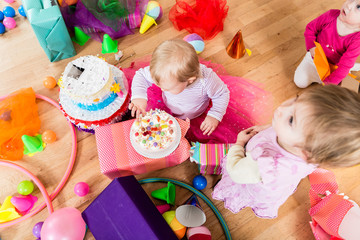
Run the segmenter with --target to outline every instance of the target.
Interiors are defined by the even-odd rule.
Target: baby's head
[[[156,85],[160,87],[164,91],[168,91],[173,94],[178,94],[184,90],[187,86],[195,81],[200,75],[200,66],[198,57],[194,47],[190,44],[183,40],[178,40],[168,40],[163,42],[154,50],[150,64],[150,73]]]
[[[289,100],[281,105],[274,114],[273,125],[278,137],[279,144],[294,151],[311,163],[318,164],[326,167],[346,167],[355,165],[360,163],[360,98],[358,94],[350,90],[333,85],[312,88],[305,91],[295,99]]]
[[[360,28],[360,0],[345,0],[345,1],[340,11],[339,20],[347,26],[353,28]],[[354,31],[359,31],[359,29],[354,29]]]

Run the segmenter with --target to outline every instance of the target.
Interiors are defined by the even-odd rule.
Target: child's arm
[[[224,83],[211,68],[208,68],[202,65],[201,66],[201,70],[203,77],[205,80],[205,85],[204,83],[205,90],[208,96],[212,101],[212,108],[208,111],[207,116],[200,126],[200,130],[203,131],[203,135],[209,135],[215,130],[219,123],[222,119],[228,105],[230,96],[230,93],[227,87]]]
[[[360,33],[358,38],[352,40],[352,42],[340,59],[340,60],[337,65],[338,67],[336,70],[331,73],[328,77],[324,79],[324,83],[327,84],[334,84],[338,85],[348,74],[350,70],[354,65],[357,59],[357,58],[360,54]]]
[[[212,101],[212,106],[207,115],[212,117],[218,120],[219,121],[221,121],[226,111],[229,102],[230,94],[230,93],[226,85],[218,76],[213,70],[209,68],[205,68],[202,73],[205,80],[205,89],[208,96]]]
[[[132,89],[131,103],[129,104],[129,108],[132,112],[132,116],[136,115],[138,118],[141,113],[145,113],[147,104],[147,90],[152,84],[153,83],[149,69],[149,67],[145,67],[138,70],[135,74],[132,82],[131,91]]]
[[[231,179],[235,182],[241,184],[250,184],[257,183],[261,181],[261,179],[257,163],[252,159],[250,155],[245,157],[244,146],[248,142],[250,138],[257,134],[257,126],[255,126],[240,132],[238,135],[236,144],[231,147],[229,151],[227,156],[226,169]]]
[[[304,33],[306,48],[307,51],[315,47],[314,41],[317,41],[317,36],[322,30],[324,26],[328,24],[330,20],[334,18],[332,15],[335,13],[334,10],[330,10],[321,15],[313,20],[309,23],[307,25]]]

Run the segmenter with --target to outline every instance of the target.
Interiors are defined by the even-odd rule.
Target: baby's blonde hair
[[[310,107],[311,112],[306,119],[304,132],[305,142],[303,148],[308,154],[309,162],[329,167],[349,167],[360,163],[360,99],[359,94],[348,89],[333,85],[315,87],[305,91],[298,100]]]
[[[178,39],[168,40],[163,42],[157,46],[152,55],[152,58],[150,64],[150,72],[153,79],[159,85],[161,80],[171,79],[175,79],[180,82],[184,82],[188,81],[188,79],[193,77],[198,78],[200,74],[200,66],[198,57],[196,52],[193,46],[185,41]]]

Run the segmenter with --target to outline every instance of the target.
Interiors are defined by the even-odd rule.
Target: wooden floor
[[[200,57],[223,65],[231,75],[244,77],[264,84],[264,88],[274,95],[274,108],[284,100],[295,95],[300,91],[292,81],[294,71],[305,53],[305,45],[303,35],[306,24],[314,18],[329,9],[341,7],[343,1],[321,0],[228,0],[229,11],[224,26],[224,30],[213,39],[205,42],[205,50]],[[158,25],[142,35],[137,33],[118,39],[120,49],[125,53],[121,62],[116,61],[113,54],[101,54],[101,43],[91,40],[83,46],[75,45],[77,56],[54,63],[49,62],[38,42],[28,21],[19,15],[15,17],[18,26],[0,36],[0,96],[6,95],[21,88],[32,87],[37,93],[58,100],[58,87],[49,91],[44,87],[42,81],[45,76],[51,75],[58,79],[69,61],[85,55],[99,55],[105,57],[109,63],[128,67],[132,60],[150,54],[159,43],[167,39],[182,38],[189,33],[176,31],[168,18],[169,9],[174,5],[175,0],[158,0],[163,8],[164,14]],[[309,205],[308,193],[309,185],[308,179],[303,179],[297,190],[280,209],[278,218],[270,220],[257,218],[249,208],[245,209],[235,215],[223,207],[223,202],[213,200],[229,226],[233,239],[313,239],[309,224],[310,217],[308,213]],[[53,202],[54,208],[75,207],[83,211],[102,190],[110,183],[110,179],[100,173],[97,150],[94,135],[77,131],[78,143],[78,152],[74,169],[65,187]],[[71,135],[66,120],[60,112],[45,102],[38,100],[40,117],[42,121],[41,130],[52,129],[58,135],[58,141],[50,145],[42,152],[32,157],[26,156],[17,163],[25,167],[36,175],[45,185],[48,191],[52,192],[63,175],[70,157]],[[334,170],[341,190],[360,204],[360,181],[358,176],[360,166],[351,168]],[[45,209],[36,215],[22,223],[0,230],[0,237],[4,240],[22,239],[34,239],[31,230],[35,223],[42,221],[49,215]],[[138,176],[138,179],[149,177],[168,177],[191,184],[193,178],[198,172],[195,164],[187,161],[180,165]],[[18,183],[28,177],[10,169],[0,167],[0,203],[4,200],[5,196],[15,194]],[[238,60],[230,58],[224,50],[238,29],[242,30],[246,47],[252,50],[252,56],[246,56]],[[206,204],[202,203],[207,215],[206,225],[211,231],[214,240],[225,239],[221,226]],[[73,191],[74,185],[80,181],[88,182],[92,193],[83,198],[76,196]],[[176,201],[179,205],[192,194],[186,190],[178,188]],[[210,197],[215,178],[206,175],[209,183],[203,192]],[[165,186],[160,183],[143,185],[147,192]],[[84,239],[94,239],[89,231]],[[36,190],[35,194],[43,201],[40,191]],[[18,0],[11,5],[17,7],[22,3]],[[6,5],[5,1],[0,1],[0,10]]]

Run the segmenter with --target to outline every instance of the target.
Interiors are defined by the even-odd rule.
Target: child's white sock
[[[355,63],[354,65],[350,70],[350,72],[355,71],[360,71],[360,63]]]

